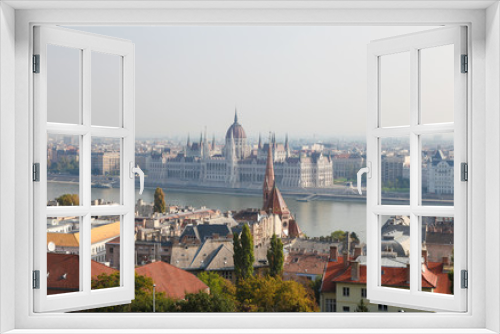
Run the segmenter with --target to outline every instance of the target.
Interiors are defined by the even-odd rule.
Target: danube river
[[[307,236],[314,237],[329,235],[332,231],[339,230],[355,231],[361,240],[365,240],[366,230],[366,204],[361,202],[336,201],[327,199],[302,202],[297,201],[294,196],[283,196],[290,210],[295,217],[301,229]],[[241,194],[197,193],[176,190],[164,189],[166,196],[166,203],[174,205],[200,207],[204,206],[208,208],[218,209],[224,212],[229,210],[236,211],[247,208],[257,208],[262,206],[262,199],[261,195]],[[78,193],[78,187],[75,183],[53,182],[48,182],[48,200],[53,199],[65,193]],[[114,188],[108,189],[92,188],[92,199],[104,199],[108,201],[118,201],[119,195],[119,189]],[[154,189],[146,188],[141,196],[136,190],[136,200],[140,198],[147,202],[152,202],[154,197]]]

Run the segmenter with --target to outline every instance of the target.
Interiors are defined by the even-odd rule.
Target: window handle
[[[140,168],[138,164],[135,168],[133,162],[130,162],[129,164],[130,178],[133,179],[135,178],[135,174],[138,174],[140,179],[140,190],[139,192],[140,196],[143,192],[144,188],[144,173]]]
[[[362,174],[366,173],[368,178],[371,178],[371,162],[367,162],[367,167],[361,168],[357,173],[357,186],[358,192],[361,196],[362,194],[362,187],[361,182]]]

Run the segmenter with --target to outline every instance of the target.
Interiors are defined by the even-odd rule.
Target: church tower
[[[275,184],[274,171],[272,152],[271,144],[269,142],[268,149],[268,153],[267,157],[266,170],[264,178],[263,191],[263,209],[265,210],[272,192],[273,188]]]

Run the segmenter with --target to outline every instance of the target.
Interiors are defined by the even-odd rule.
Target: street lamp
[[[155,290],[156,284],[153,284],[153,314],[155,311]]]

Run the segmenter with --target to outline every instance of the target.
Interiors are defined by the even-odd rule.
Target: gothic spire
[[[262,143],[261,134],[259,131],[259,135],[258,148],[259,150],[262,149]]]
[[[212,143],[212,150],[215,150],[215,134],[213,134]]]
[[[204,133],[200,132],[200,148],[203,142],[203,134]]]
[[[234,120],[234,124],[237,124],[238,122],[237,108],[235,106],[235,113]]]
[[[269,197],[275,184],[274,172],[272,152],[271,140],[268,145],[268,150],[266,167],[266,171],[264,179],[263,190],[263,208],[265,209]]]
[[[190,139],[190,135],[188,132],[187,141],[187,147],[189,148],[191,145]]]

